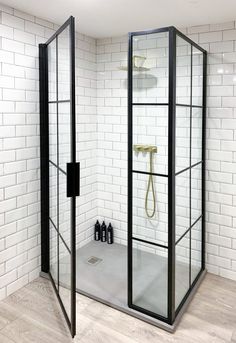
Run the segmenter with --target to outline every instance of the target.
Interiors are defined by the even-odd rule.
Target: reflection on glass
[[[192,59],[193,67],[192,72],[193,76],[192,83],[192,104],[195,105],[202,106],[202,102],[203,84],[203,53],[199,50],[197,48],[193,47],[193,55]]]
[[[59,143],[59,167],[65,171],[66,173],[66,164],[71,161],[71,122],[70,107],[70,103],[59,103],[58,106],[58,131],[59,139],[58,137]]]
[[[67,177],[63,173],[59,171],[59,232],[69,248],[71,247],[70,237],[71,229],[71,198],[67,198]]]
[[[156,33],[145,35],[135,36],[133,39],[133,102],[151,102],[153,103],[168,102],[168,43],[169,45],[168,37],[168,33],[161,32],[163,33]]]
[[[133,237],[142,239],[164,245],[167,245],[168,241],[168,183],[167,185],[168,179],[164,177],[153,176],[154,180],[154,188],[156,199],[156,203],[155,214],[153,218],[148,218],[145,209],[145,199],[147,190],[148,180],[148,175],[143,174],[133,173]],[[149,193],[148,200],[148,209],[153,209],[154,203],[152,196]]]
[[[202,221],[201,219],[192,227],[191,232],[191,283],[195,282],[194,281],[201,269],[202,257]]]
[[[189,105],[190,104],[191,84],[191,45],[183,39],[181,38],[177,35],[176,42],[176,103],[179,104],[185,104]]]
[[[176,108],[176,141],[175,145],[176,149],[176,160],[175,162],[176,166],[175,168],[176,172],[180,171],[190,166],[190,108],[186,107],[178,106]]]
[[[133,144],[136,145],[141,144],[148,145],[152,145],[157,147],[157,153],[153,154],[153,172],[166,175],[168,170],[168,106],[133,106]],[[133,150],[133,169],[140,171],[149,171],[150,167],[149,168],[150,158],[149,153],[138,153]]]
[[[175,196],[176,208],[175,212],[176,230],[176,241],[189,229],[190,225],[190,183],[189,179],[190,175],[189,169],[188,171],[182,173],[176,176],[176,185]]]
[[[49,104],[49,113],[48,117],[49,123],[49,159],[55,164],[57,164],[57,111],[56,104]]]
[[[64,306],[66,311],[69,318],[70,320],[71,308],[71,256],[60,237],[59,238],[59,293]]]
[[[70,47],[69,32],[69,28],[67,27],[58,37],[58,100],[69,100],[70,98]]]
[[[147,244],[133,241],[133,304],[140,307],[162,316],[167,317],[167,295],[168,289],[167,280],[168,274],[167,251],[169,250]]]
[[[187,233],[179,242],[176,246],[175,263],[175,299],[176,297],[175,304],[175,305],[176,310],[183,299],[189,288],[189,282],[190,254],[190,242],[189,233]]]
[[[192,165],[201,161],[202,159],[202,109],[200,108],[192,108],[192,142],[191,161],[191,165]]]
[[[200,164],[191,169],[191,225],[201,216],[202,212],[202,165]]]
[[[49,101],[55,101],[56,99],[56,43],[55,38],[48,46],[48,89],[49,87],[48,91]]]
[[[50,224],[50,252],[49,250],[50,258],[50,272],[53,279],[56,287],[58,288],[58,236],[57,232],[51,223]]]

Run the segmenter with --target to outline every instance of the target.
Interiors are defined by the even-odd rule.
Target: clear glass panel
[[[58,100],[70,100],[70,46],[69,31],[69,27],[67,27],[58,37]]]
[[[186,107],[178,106],[176,108],[176,162],[175,160],[176,166],[176,172],[180,171],[190,166],[190,108]]]
[[[59,232],[69,248],[71,247],[70,235],[71,233],[71,198],[67,198],[67,177],[63,173],[59,171]]]
[[[201,270],[202,256],[202,221],[201,219],[192,227],[191,232],[191,283],[193,283],[196,277],[200,271]]]
[[[140,242],[133,241],[133,304],[156,314],[167,317],[167,312],[168,272],[168,258],[167,254],[168,250]]]
[[[176,184],[175,197],[176,205],[175,209],[176,213],[175,212],[176,230],[176,241],[189,229],[190,225],[190,181],[189,176],[190,178],[190,174],[189,170],[187,171],[182,173],[176,176]]]
[[[193,56],[192,60],[193,66],[192,73],[193,77],[192,82],[192,104],[195,105],[202,106],[202,102],[203,84],[203,53],[199,50],[197,48],[193,47]]]
[[[49,164],[49,216],[50,218],[53,222],[56,227],[57,227],[57,168],[50,163]]]
[[[59,167],[65,171],[66,173],[66,164],[71,161],[71,120],[70,107],[70,103],[59,103],[58,106],[58,121],[59,149]]]
[[[202,212],[202,165],[200,164],[191,169],[191,225],[201,216]]]
[[[57,165],[57,109],[56,104],[49,104],[49,114],[48,118],[49,122],[49,158],[53,163]]]
[[[135,145],[151,145],[157,147],[157,152],[153,154],[153,165],[152,172],[162,174],[167,174],[168,170],[168,106],[133,106],[133,169],[140,171],[150,171],[150,152],[138,152],[134,150]]]
[[[192,108],[192,142],[191,161],[191,165],[201,161],[202,159],[202,109],[200,108]]]
[[[55,101],[56,99],[56,42],[54,39],[48,46],[48,85],[49,89],[48,91],[49,101]]]
[[[58,236],[57,232],[51,223],[50,224],[50,272],[55,284],[56,288],[58,288]]]
[[[176,254],[175,259],[176,257],[175,266],[175,296],[176,298],[175,305],[176,310],[183,299],[189,288],[189,284],[190,262],[190,236],[188,232],[180,241],[176,246]]]
[[[143,239],[148,241],[153,242],[167,246],[168,242],[168,178],[164,177],[159,177],[153,176],[153,184],[154,188],[155,202],[153,200],[153,195],[151,186],[148,195],[147,210],[149,215],[151,215],[155,207],[155,213],[153,217],[149,218],[147,214],[146,209],[145,199],[147,195],[148,185],[149,179],[149,175],[133,173],[133,237]]]
[[[65,245],[59,236],[59,292],[60,296],[69,318],[70,320],[71,314],[71,256]]]
[[[183,39],[181,38],[177,35],[176,42],[176,103],[179,104],[185,104],[189,105],[190,104],[191,76],[191,45]]]
[[[168,103],[168,53],[169,49],[168,32],[161,32],[163,33],[158,33],[136,36],[133,37],[133,102],[137,102]]]

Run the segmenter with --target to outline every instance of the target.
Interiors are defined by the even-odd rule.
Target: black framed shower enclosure
[[[79,163],[76,163],[75,92],[75,28],[74,17],[70,17],[45,44],[39,44],[40,99],[40,122],[41,170],[41,240],[42,272],[47,273],[51,281],[73,338],[76,331],[76,244],[75,232],[76,226],[76,198],[79,194]]]
[[[128,209],[127,236],[127,295],[122,306],[96,297],[96,293],[88,295],[113,307],[168,330],[172,331],[186,305],[191,298],[205,273],[205,131],[206,109],[206,76],[207,52],[172,26],[155,30],[129,33],[128,46]],[[70,17],[45,44],[39,44],[40,102],[41,222],[41,243],[42,271],[50,278],[73,338],[76,332],[76,199],[80,191],[80,165],[76,161],[75,83],[75,27],[74,18]],[[151,218],[145,216],[145,196],[147,181],[151,174],[157,199],[155,215]],[[153,168],[148,169],[147,153],[137,154],[137,144],[154,146]],[[155,204],[154,199],[148,198],[147,206]]]
[[[206,77],[207,55],[206,51],[174,27],[167,27],[162,29],[129,33],[128,50],[128,307],[164,322],[169,325],[173,325],[179,313],[193,293],[205,272],[205,131],[206,109]],[[165,209],[159,212],[159,217],[164,216],[165,230],[160,231],[153,236],[140,232],[139,228],[141,220],[137,203],[142,202],[143,190],[138,188],[142,182],[146,182],[150,174],[144,164],[139,164],[134,151],[134,144],[144,144],[143,140],[151,125],[153,125],[152,132],[156,128],[158,137],[158,129],[166,130],[166,149],[161,158],[165,155],[166,159],[162,170],[158,164],[159,154],[156,155],[157,162],[156,167],[152,174],[156,181],[157,204],[158,202],[158,189],[164,190],[166,197]],[[138,293],[139,281],[140,274],[145,275],[145,271],[148,267],[142,259],[144,250],[158,257],[153,274],[160,278],[160,273],[165,274],[164,281],[154,280],[152,287],[144,288],[142,294]],[[141,76],[142,68],[137,67],[133,61],[140,55],[147,60],[156,70],[156,95],[151,89],[154,76],[150,74],[147,78]],[[165,78],[166,83],[161,96],[158,84]],[[165,126],[159,121],[163,127],[158,127],[158,116],[165,116]],[[157,56],[155,60],[151,58],[154,51]],[[146,124],[152,115],[152,124]],[[137,126],[141,125],[140,132]],[[159,144],[157,137],[157,150]],[[151,292],[156,293],[150,297]]]

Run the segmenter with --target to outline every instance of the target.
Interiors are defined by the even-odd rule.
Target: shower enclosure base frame
[[[193,287],[188,297],[175,319],[174,323],[171,325],[160,320],[154,318],[132,309],[127,306],[120,306],[89,293],[76,288],[76,292],[89,298],[99,302],[105,305],[120,311],[129,315],[136,318],[155,326],[166,331],[170,333],[174,333],[183,315],[186,311],[188,306],[191,302],[203,280],[207,272],[205,268],[201,273],[197,281]],[[44,278],[49,279],[49,275],[44,272],[40,272],[40,276]]]

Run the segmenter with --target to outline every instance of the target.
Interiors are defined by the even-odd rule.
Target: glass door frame
[[[48,274],[51,281],[72,336],[73,338],[76,333],[76,198],[79,194],[79,163],[76,163],[76,134],[75,111],[75,19],[71,16],[47,41],[45,44],[39,44],[39,74],[40,96],[40,167],[41,189],[41,271]],[[70,309],[71,307],[70,320],[57,288],[50,272],[50,238],[49,199],[49,108],[49,102],[48,53],[48,46],[52,41],[56,40],[56,86],[58,95],[58,36],[67,28],[69,28],[69,34],[70,68],[69,72],[70,76],[70,101],[70,129],[71,141],[70,145],[71,159],[67,165],[67,197],[71,197],[71,206],[70,249],[71,281],[70,279],[71,300]],[[57,96],[55,103],[57,106],[57,119],[58,117],[58,103],[60,103]],[[58,258],[57,262],[59,266],[59,256],[57,251]],[[59,282],[59,274],[58,276],[58,284]],[[57,234],[60,235],[58,230]],[[57,207],[59,206],[57,201]]]
[[[133,309],[171,325],[174,323],[175,319],[195,286],[205,270],[205,160],[206,118],[206,92],[207,58],[207,52],[197,44],[183,34],[174,27],[171,26],[153,30],[134,32],[130,32],[128,38],[128,231],[128,287],[127,291],[128,295],[128,306]],[[175,309],[175,247],[176,243],[175,238],[175,181],[176,177],[175,166],[176,105],[176,38],[178,35],[191,45],[199,50],[203,53],[203,69],[202,92],[202,158],[201,162],[202,166],[201,201],[202,211],[201,217],[202,221],[201,269],[195,280],[189,288],[185,296],[177,309]],[[168,106],[168,175],[152,173],[154,175],[168,178],[168,245],[164,247],[162,245],[144,240],[138,239],[133,236],[133,173],[150,174],[142,171],[133,170],[133,106],[137,105],[150,106]],[[151,34],[165,32],[169,34],[169,39],[168,44],[169,54],[168,67],[169,65],[168,87],[169,91],[168,102],[164,103],[133,103],[133,37],[138,36]],[[167,318],[144,308],[139,307],[133,303],[133,241],[138,241],[167,249],[168,253],[168,271],[167,276],[168,280],[167,301]],[[191,86],[193,76],[191,72]]]

